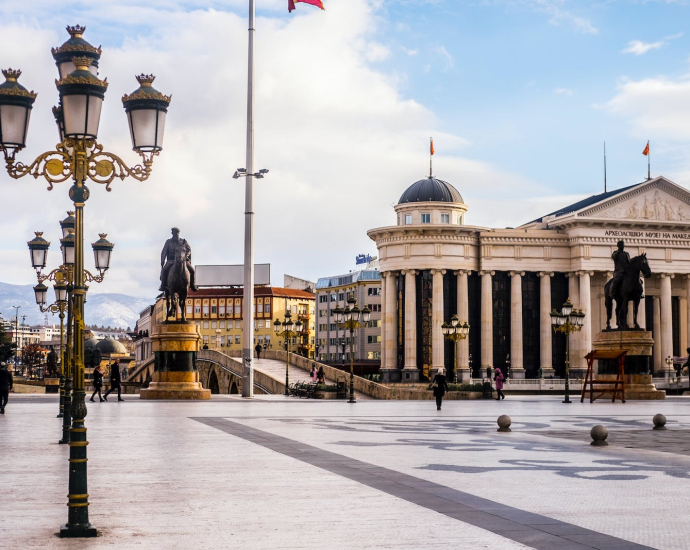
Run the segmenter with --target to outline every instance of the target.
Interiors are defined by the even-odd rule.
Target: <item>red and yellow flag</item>
[[[433,139],[433,137],[430,142],[430,154],[433,155],[434,155],[435,149],[434,151]]]
[[[294,11],[292,10],[296,9],[295,2],[301,2],[316,6],[323,10],[325,9],[322,0],[288,0],[288,8],[289,12]]]
[[[649,142],[648,142],[642,153],[643,155],[648,156],[649,154]]]

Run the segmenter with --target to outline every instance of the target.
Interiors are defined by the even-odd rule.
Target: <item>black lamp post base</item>
[[[88,538],[97,537],[97,529],[90,524],[83,525],[79,524],[74,526],[68,525],[63,525],[60,529],[59,538]]]
[[[68,439],[62,439],[57,442],[60,444],[69,444],[70,440]]]
[[[356,402],[355,398],[349,398],[347,402],[350,403],[356,403]]]
[[[65,416],[61,413],[57,415],[57,418],[62,418]]]
[[[573,402],[571,401],[566,397],[566,399],[561,402],[563,403],[567,403],[569,404]]]

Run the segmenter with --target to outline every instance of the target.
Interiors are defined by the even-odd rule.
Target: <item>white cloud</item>
[[[416,56],[419,52],[419,50],[417,49],[408,49],[402,46],[401,45],[402,50],[409,56]]]
[[[646,43],[639,40],[633,40],[629,42],[627,47],[621,53],[630,53],[638,56],[643,55],[654,49],[659,49],[665,46],[671,41],[681,37],[683,32],[668,36],[658,41],[650,43]]]
[[[552,91],[556,94],[559,95],[572,96],[574,92],[570,89],[566,88],[556,88]]]
[[[580,15],[577,15],[565,7],[569,3],[564,0],[525,0],[523,3],[538,12],[547,14],[549,17],[549,23],[553,25],[559,25],[566,24],[574,28],[575,30],[584,34],[598,34],[599,30],[592,23],[589,19]],[[522,4],[523,0],[516,0],[518,4]]]
[[[256,168],[269,168],[269,175],[255,184],[255,262],[272,262],[273,284],[281,284],[284,271],[310,279],[349,270],[355,254],[374,250],[366,230],[395,222],[390,206],[411,183],[425,176],[428,166],[428,135],[436,136],[435,173],[455,184],[476,213],[475,223],[489,223],[494,210],[479,212],[472,202],[503,196],[505,217],[513,226],[526,220],[509,205],[510,198],[544,194],[544,189],[525,179],[458,155],[466,140],[436,131],[437,120],[432,110],[400,93],[400,78],[372,68],[369,52],[378,34],[380,3],[366,0],[331,0],[325,12],[307,7],[291,18],[258,17],[256,28]],[[198,8],[208,2],[179,2],[169,9],[167,0],[113,2],[77,3],[81,22],[88,28],[85,38],[96,44],[106,41],[98,30],[109,33],[99,69],[110,83],[101,123],[100,142],[133,165],[138,160],[131,147],[120,96],[135,89],[134,73],[154,72],[158,89],[173,96],[166,127],[165,149],[155,162],[152,177],[146,182],[114,182],[112,193],[93,183],[85,217],[85,233],[92,243],[103,230],[116,245],[106,282],[90,289],[97,292],[119,292],[152,297],[157,289],[160,248],[175,224],[193,247],[195,264],[241,263],[243,259],[244,183],[230,178],[235,168],[245,165],[246,85],[246,14],[221,11],[223,2],[212,4],[216,9]],[[24,68],[21,83],[40,92],[32,114],[28,147],[18,158],[26,163],[56,143],[50,107],[57,101],[50,47],[63,43],[67,34],[46,15],[46,0],[23,5],[27,23],[9,23],[7,2],[0,7],[1,65]],[[9,237],[0,242],[4,282],[25,283],[34,281],[25,243],[37,229],[53,242],[50,262],[56,264],[59,221],[70,207],[66,183],[47,193],[43,182],[27,178],[17,183],[2,172],[0,179],[5,214],[0,218],[0,232]],[[443,49],[437,52],[451,64],[453,58]],[[146,27],[131,27],[131,21],[146,21]],[[379,59],[387,49],[375,47]]]
[[[432,48],[432,51],[439,55],[444,61],[444,71],[447,71],[453,68],[454,64],[454,58],[447,50],[444,46],[437,46]]]

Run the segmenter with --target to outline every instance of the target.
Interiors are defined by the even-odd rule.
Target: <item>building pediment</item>
[[[690,222],[690,193],[685,189],[665,178],[658,177],[633,188],[576,212],[567,217],[625,220],[647,222]]]

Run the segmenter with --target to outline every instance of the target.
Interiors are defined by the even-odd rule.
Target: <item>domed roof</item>
[[[399,204],[417,202],[436,202],[463,203],[463,200],[459,192],[449,183],[433,177],[429,177],[418,181],[411,185],[402,195],[398,203]]]
[[[98,342],[98,340],[97,339],[92,337],[93,338],[88,338],[84,340],[84,345],[85,349],[91,349],[95,348]]]
[[[112,338],[108,337],[100,341],[96,346],[104,355],[111,354],[122,354],[126,355],[128,353],[124,345],[120,342]]]

